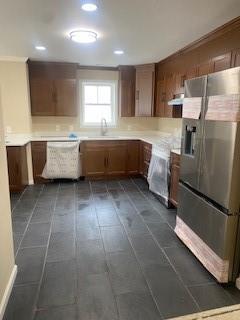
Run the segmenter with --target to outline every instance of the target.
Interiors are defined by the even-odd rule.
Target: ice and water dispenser
[[[184,151],[185,155],[194,156],[195,152],[196,136],[196,126],[186,125],[185,130],[185,142]]]

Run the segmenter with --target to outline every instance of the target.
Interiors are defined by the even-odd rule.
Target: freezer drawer
[[[210,203],[180,183],[179,186],[179,203],[177,215],[186,223],[190,229],[202,239],[204,243],[214,251],[221,259],[230,261],[230,264],[232,264],[235,248],[237,232],[238,216],[228,216],[216,208]]]

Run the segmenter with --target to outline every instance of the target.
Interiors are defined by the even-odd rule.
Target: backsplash
[[[132,118],[119,118],[117,122],[117,126],[113,128],[111,126],[108,131],[160,131],[164,132],[173,133],[178,136],[181,131],[181,125],[182,123],[181,119],[167,119],[159,118],[137,117]],[[77,132],[81,131],[84,132],[95,131],[95,132],[100,130],[100,127],[96,128],[89,127],[81,127],[80,123],[80,119],[77,117],[32,117],[32,132],[72,132],[76,131]]]

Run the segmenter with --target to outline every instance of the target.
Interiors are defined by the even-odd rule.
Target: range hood
[[[173,106],[182,106],[184,97],[184,94],[176,94],[172,100],[168,101],[168,105]]]

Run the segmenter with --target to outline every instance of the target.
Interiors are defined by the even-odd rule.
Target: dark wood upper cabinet
[[[146,65],[142,65],[136,66],[136,92],[135,101],[136,99],[135,108],[135,115],[138,116],[149,117],[153,116],[154,98],[155,76],[155,64],[150,64]]]
[[[164,117],[165,112],[166,94],[166,79],[167,78],[163,77],[159,79],[158,78],[156,85],[156,95],[155,112],[155,116],[158,117]]]
[[[229,53],[219,56],[216,57],[212,59],[213,63],[213,72],[216,72],[225,70],[230,68],[231,66],[231,60],[232,54],[230,51]]]
[[[168,101],[173,99],[174,97],[176,86],[176,79],[175,74],[171,73],[166,76],[166,97],[164,109],[164,117],[170,118],[173,117],[173,109],[174,107],[168,105]]]
[[[77,104],[76,100],[77,89],[76,91],[77,85],[77,80],[75,79],[57,79],[54,81],[55,91],[55,96],[54,96],[56,104],[56,111],[55,109],[56,116],[76,116],[77,114],[76,104]]]
[[[119,113],[120,117],[131,117],[135,116],[135,89],[136,71],[134,66],[120,66],[119,69]]]
[[[77,116],[77,101],[76,97],[77,93],[77,64],[69,63],[63,63],[30,61],[28,62],[31,105],[32,116]]]
[[[54,92],[53,81],[50,79],[32,78],[30,82],[30,89],[31,105],[31,109],[32,115],[37,116],[54,116],[55,114],[55,109]]]
[[[192,79],[198,76],[198,70],[197,66],[193,66],[189,68],[186,70],[185,79],[186,77],[185,81],[186,80]]]
[[[204,62],[203,61],[200,65],[199,63],[198,70],[198,75],[199,77],[214,72],[214,64],[212,59],[209,60]]]
[[[232,67],[239,67],[240,65],[240,49],[237,49],[233,51],[232,56]]]

